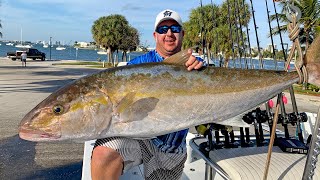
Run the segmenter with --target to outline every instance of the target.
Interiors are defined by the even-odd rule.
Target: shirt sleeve
[[[154,49],[153,51],[151,51],[143,55],[137,57],[131,60],[126,64],[129,65],[145,63],[158,62],[164,61],[163,60],[163,58],[159,55],[158,54]]]

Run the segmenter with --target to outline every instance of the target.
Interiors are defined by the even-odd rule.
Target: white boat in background
[[[21,48],[32,48],[32,45],[28,45],[18,44],[14,47]]]
[[[57,47],[56,46],[56,50],[65,50],[66,48],[64,42],[64,40],[62,44],[60,44],[60,41]]]
[[[101,50],[103,51],[98,51],[97,54],[103,55],[107,55],[107,51]]]
[[[15,44],[13,43],[6,43],[7,46],[13,46]]]
[[[44,48],[48,48],[49,45],[48,44],[44,44],[43,47]]]
[[[22,39],[22,27],[21,29],[21,37],[20,44],[18,44],[14,47],[21,48],[32,48],[32,45],[28,44],[24,45]]]
[[[66,48],[62,46],[58,46],[57,48],[56,46],[56,50],[65,50]]]

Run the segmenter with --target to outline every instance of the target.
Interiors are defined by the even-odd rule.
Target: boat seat
[[[229,175],[231,179],[236,180],[254,180],[263,179],[264,171],[265,169],[268,151],[268,146],[264,146],[262,147],[234,148],[235,149],[224,149],[211,151],[209,155],[211,159],[215,162]],[[279,147],[273,147],[269,169],[268,180],[275,180],[279,179],[290,180],[301,180],[302,178],[306,160],[307,156],[304,154],[298,154],[286,153],[282,151]],[[316,168],[315,174],[312,179],[320,179],[320,168]]]
[[[263,179],[264,171],[265,169],[268,151],[268,146],[261,147],[250,147],[246,148],[224,149],[211,151],[209,155],[211,159],[219,165],[232,179],[239,180],[252,180]],[[282,151],[278,146],[274,146],[272,152],[268,176],[267,180],[280,179],[295,180],[293,179],[301,180],[302,178],[307,156],[308,155],[302,154],[286,153]],[[312,134],[317,115],[314,113],[308,113],[307,111],[308,121],[300,124],[302,129],[304,139],[306,140],[309,135]],[[315,174],[312,179],[320,179],[320,168],[315,168]]]

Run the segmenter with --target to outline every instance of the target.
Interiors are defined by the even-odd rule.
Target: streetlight
[[[52,37],[50,37],[49,48],[49,50],[50,54],[49,52],[50,56],[50,61],[51,59],[51,48],[52,44],[51,41]]]

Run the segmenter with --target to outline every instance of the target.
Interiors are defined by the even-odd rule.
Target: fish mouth
[[[60,135],[54,134],[43,131],[38,129],[34,129],[28,126],[24,125],[19,128],[19,137],[22,139],[29,141],[38,142],[53,141],[57,140],[62,136]]]

